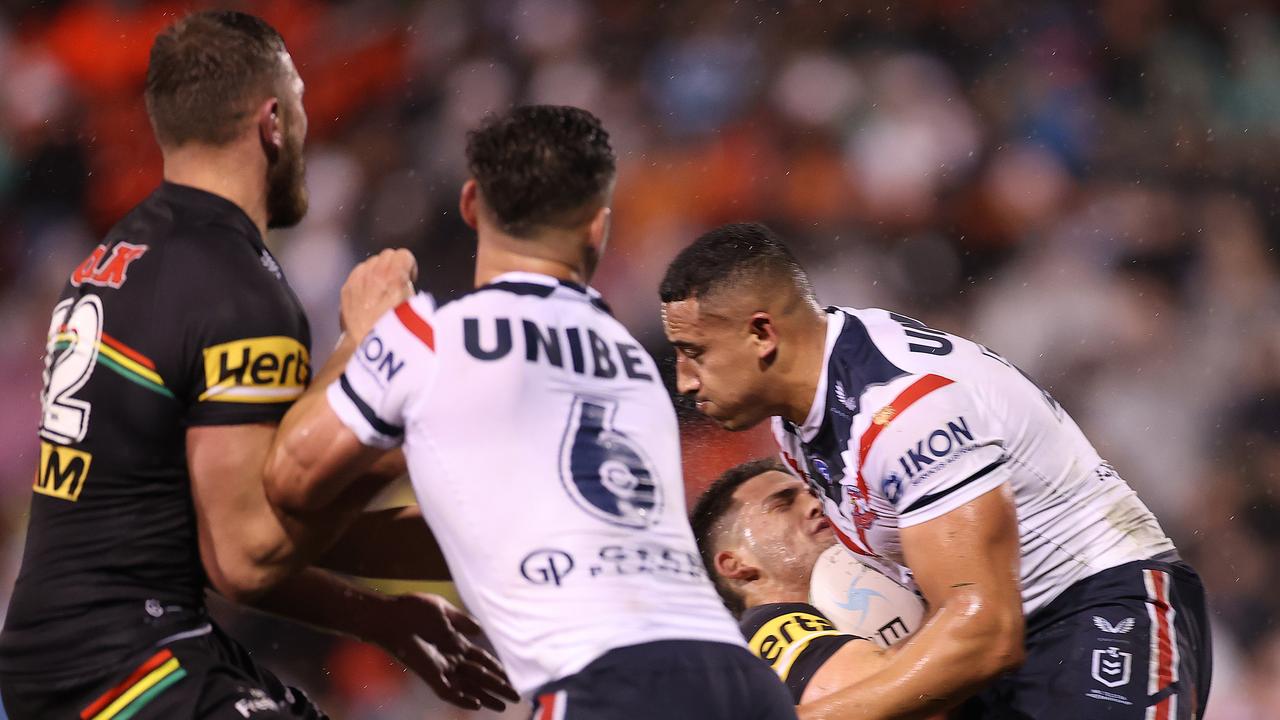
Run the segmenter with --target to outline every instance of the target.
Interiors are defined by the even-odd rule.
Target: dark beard
[[[276,162],[267,170],[267,203],[268,229],[292,227],[302,220],[308,210],[308,196],[305,184],[305,164],[300,143],[287,143]]]

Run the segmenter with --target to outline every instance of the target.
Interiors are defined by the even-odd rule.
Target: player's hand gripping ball
[[[825,551],[815,563],[811,579],[810,600],[840,631],[872,639],[884,649],[904,639],[919,628],[925,615],[924,603],[915,592],[860,561],[854,554],[837,544]]]

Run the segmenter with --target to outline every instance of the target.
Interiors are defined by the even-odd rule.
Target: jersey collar
[[[833,308],[827,308],[827,326],[825,339],[823,359],[813,402],[805,421],[797,430],[803,442],[812,442],[822,427],[826,414],[826,404],[831,355],[845,325],[845,314]]]
[[[201,189],[164,180],[156,192],[166,200],[189,209],[196,209],[210,219],[214,219],[242,232],[256,249],[260,251],[265,249],[264,240],[257,226],[240,206],[228,199]]]
[[[479,290],[488,287],[514,287],[532,285],[547,288],[546,297],[560,287],[572,293],[581,296],[597,308],[611,315],[612,311],[596,289],[570,281],[559,279],[546,274],[520,271],[512,271],[497,276]]]

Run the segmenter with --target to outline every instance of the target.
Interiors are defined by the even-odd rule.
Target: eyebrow
[[[800,491],[799,487],[790,484],[789,486],[775,492],[768,496],[762,504],[766,509],[770,509],[775,502],[793,502]]]

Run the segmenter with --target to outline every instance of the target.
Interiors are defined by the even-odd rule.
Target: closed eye
[[[772,494],[765,500],[764,507],[765,512],[773,512],[790,508],[795,502],[800,490],[795,487],[788,487]]]

